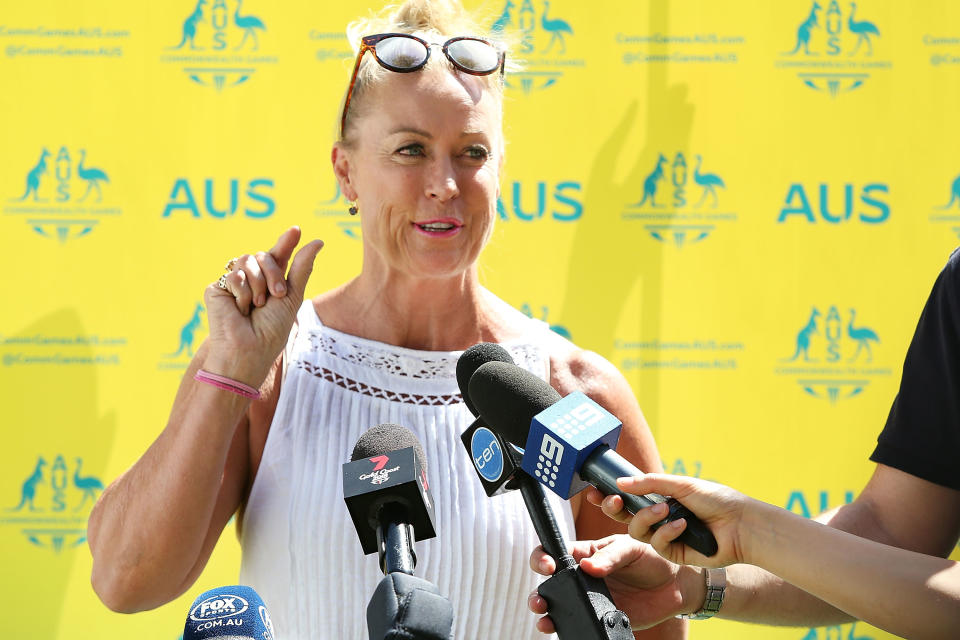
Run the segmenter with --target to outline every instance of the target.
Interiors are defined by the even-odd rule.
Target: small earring
[[[358,211],[358,209],[356,203],[352,203],[348,210],[350,215],[357,215]]]

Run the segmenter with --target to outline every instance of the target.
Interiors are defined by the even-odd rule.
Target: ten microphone
[[[274,640],[273,626],[265,605],[255,590],[248,586],[235,585],[220,587],[207,591],[198,596],[191,607],[183,630],[183,640],[240,640],[245,639]]]
[[[670,508],[667,517],[650,527],[655,530],[663,524],[681,518],[686,518],[687,527],[677,539],[709,557],[717,552],[717,543],[712,533],[694,514],[676,500],[653,494],[638,496],[620,491],[615,484],[618,477],[643,475],[641,471],[614,451],[622,424],[618,419],[582,393],[577,392],[562,398],[558,392],[534,375],[516,366],[501,362],[487,362],[475,371],[469,382],[470,397],[490,426],[511,443],[525,448],[521,468],[566,500],[590,484],[607,495],[620,495],[626,508],[631,514],[659,502],[666,502]]]
[[[487,426],[471,401],[468,390],[468,383],[473,374],[479,367],[488,362],[497,362],[514,363],[510,353],[497,343],[480,343],[470,347],[459,357],[456,367],[456,377],[464,402],[473,415],[478,418],[461,434],[461,440],[471,460],[483,488],[488,497],[499,495],[518,488],[519,484],[516,478],[516,472],[520,465],[520,454],[515,448]]]

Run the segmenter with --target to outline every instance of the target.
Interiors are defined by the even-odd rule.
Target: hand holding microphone
[[[644,474],[614,451],[622,423],[582,393],[574,393],[563,398],[548,384],[523,369],[503,362],[489,362],[480,366],[470,378],[469,393],[474,404],[493,429],[510,442],[524,448],[522,468],[560,496],[568,499],[591,484],[607,494],[617,494],[631,514],[658,503],[667,503],[667,513],[650,528],[655,529],[668,522],[684,519],[687,524],[679,539],[707,557],[717,552],[717,543],[712,533],[694,514],[676,499],[667,499],[657,494],[635,495],[621,491],[616,484],[617,478]]]

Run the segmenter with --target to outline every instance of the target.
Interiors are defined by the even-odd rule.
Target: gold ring
[[[221,275],[219,279],[216,283],[216,284],[219,288],[223,290],[227,290],[228,288],[226,283],[227,275],[229,274],[223,274],[225,275]]]
[[[235,257],[236,258],[231,258],[226,264],[224,268],[226,272],[232,272],[237,262],[237,258]]]

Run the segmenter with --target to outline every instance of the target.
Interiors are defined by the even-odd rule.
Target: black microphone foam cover
[[[531,421],[533,417],[562,399],[560,394],[547,383],[531,373],[517,366],[501,362],[488,362],[477,369],[469,381],[469,393],[480,413],[490,428],[499,433],[508,441],[519,447],[525,447]]]
[[[382,423],[367,430],[358,440],[351,455],[351,462],[361,459],[370,458],[406,448],[413,447],[425,470],[427,466],[426,457],[422,445],[414,434],[408,429],[400,425],[389,423]]]
[[[474,416],[479,415],[470,396],[468,386],[470,380],[477,369],[488,362],[501,362],[514,364],[514,360],[508,351],[499,344],[484,342],[469,347],[458,359],[456,367],[456,379],[464,401],[468,409]]]

